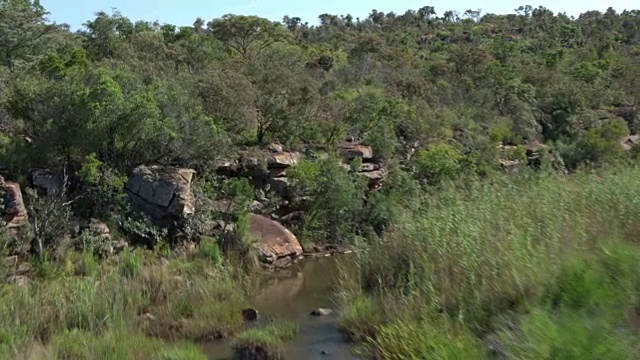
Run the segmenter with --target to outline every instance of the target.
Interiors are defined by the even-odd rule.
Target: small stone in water
[[[330,309],[323,308],[320,308],[313,310],[311,313],[312,316],[324,316],[332,314],[334,312]]]
[[[246,321],[250,321],[252,322],[257,320],[258,316],[258,311],[254,309],[250,308],[248,308],[243,310],[242,311],[243,319]]]

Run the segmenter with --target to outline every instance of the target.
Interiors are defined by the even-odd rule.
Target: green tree
[[[245,58],[256,56],[276,42],[282,41],[287,38],[287,33],[279,23],[255,16],[250,16],[227,14],[221,18],[212,20],[207,26],[213,35],[232,50]]]

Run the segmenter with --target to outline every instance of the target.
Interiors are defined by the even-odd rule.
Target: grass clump
[[[370,248],[359,260],[360,278],[343,280],[347,307],[341,315],[340,324],[351,338],[369,339],[368,343],[389,360],[402,353],[408,358],[448,358],[444,355],[465,349],[474,355],[478,345],[469,341],[469,333],[479,338],[506,331],[510,335],[521,323],[540,324],[552,319],[552,325],[542,327],[532,337],[552,334],[554,327],[561,336],[545,342],[543,348],[556,349],[541,353],[531,352],[526,336],[509,351],[533,355],[529,358],[578,358],[592,350],[619,346],[629,343],[616,335],[614,340],[595,341],[589,337],[603,331],[613,336],[624,319],[618,309],[629,308],[628,302],[640,298],[637,294],[639,274],[631,264],[637,263],[637,232],[640,228],[640,169],[632,168],[599,173],[582,173],[567,177],[548,175],[525,175],[518,179],[471,185],[463,189],[446,189],[434,194],[424,194],[411,211],[397,210],[392,229],[388,229],[381,241]],[[457,325],[443,329],[445,341],[432,335],[431,330],[442,317]],[[551,315],[558,310],[549,304],[564,304],[566,322]],[[412,338],[425,340],[423,347],[412,342]],[[534,317],[527,316],[533,309],[542,310]],[[496,320],[508,317],[508,327]],[[568,348],[583,349],[573,353]],[[609,354],[619,353],[610,348]]]
[[[282,347],[282,342],[293,339],[298,334],[298,328],[294,323],[284,322],[283,323],[273,324],[263,328],[256,328],[245,331],[236,338],[233,344],[233,360],[250,360],[254,359],[273,360],[283,360],[285,357]]]
[[[207,358],[195,345],[183,344],[169,344],[159,340],[146,337],[139,333],[124,331],[107,332],[100,335],[95,335],[88,332],[73,330],[56,335],[51,343],[50,358],[62,360],[89,359],[119,360],[136,359],[183,360],[203,360]]]

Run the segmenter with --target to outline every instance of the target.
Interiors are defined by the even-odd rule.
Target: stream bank
[[[337,310],[336,297],[336,284],[342,273],[346,276],[356,271],[354,257],[343,255],[311,258],[303,260],[285,269],[264,276],[264,282],[261,289],[252,299],[250,303],[260,314],[260,320],[252,326],[263,326],[272,321],[286,320],[295,322],[299,328],[299,334],[295,339],[284,344],[287,359],[358,359],[337,329],[337,312],[325,316],[315,317],[310,315],[311,311],[318,308],[327,308]],[[226,360],[232,357],[231,345],[232,339],[203,344],[204,351],[210,360]]]

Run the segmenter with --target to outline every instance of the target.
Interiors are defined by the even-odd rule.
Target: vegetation
[[[243,359],[260,359],[279,360],[285,358],[281,345],[283,341],[292,340],[297,334],[298,330],[295,324],[285,322],[280,324],[273,324],[263,328],[256,328],[248,330],[240,334],[235,340],[232,346],[234,353],[233,358],[238,360]]]
[[[437,12],[431,5],[399,14],[373,10],[366,18],[322,13],[316,26],[288,14],[281,22],[233,14],[184,26],[131,20],[118,12],[100,12],[77,31],[50,22],[39,0],[0,0],[0,181],[21,185],[29,223],[5,230],[9,205],[3,201],[0,240],[6,284],[0,285],[0,357],[13,358],[33,348],[34,358],[201,358],[190,342],[214,339],[237,331],[256,258],[255,239],[249,232],[248,213],[255,210],[276,217],[295,232],[307,250],[317,243],[363,246],[358,256],[360,277],[343,282],[346,307],[340,316],[340,327],[349,338],[363,342],[383,358],[483,358],[496,351],[523,358],[637,358],[637,274],[633,266],[639,254],[635,240],[640,208],[637,132],[640,128],[640,10],[587,11],[575,19],[542,7],[521,6],[512,14],[484,14],[475,10]],[[140,165],[195,169],[196,212],[159,225],[133,208],[125,184]],[[238,338],[237,350],[257,345],[275,349],[291,333],[276,327],[251,331]],[[279,147],[304,154],[298,164],[273,175],[256,154],[272,154]],[[32,180],[38,168],[62,182],[46,194]],[[98,218],[111,229],[110,237],[98,236],[84,225]],[[345,163],[344,144],[365,148]],[[377,184],[362,174],[363,167],[378,173]],[[287,191],[271,186],[275,176]]]
[[[341,328],[352,338],[367,341],[383,359],[426,358],[483,358],[489,356],[487,343],[500,344],[498,352],[519,358],[638,358],[637,314],[640,274],[634,265],[640,255],[637,239],[640,196],[638,178],[640,168],[633,168],[594,174],[582,173],[569,177],[535,174],[474,185],[465,190],[443,189],[440,193],[416,200],[417,206],[409,211],[398,208],[393,228],[385,234],[384,239],[362,254],[360,276],[343,284],[348,293],[346,310],[341,314]]]
[[[34,263],[36,278],[27,287],[17,284],[3,285],[0,297],[0,323],[2,327],[0,334],[0,353],[3,358],[12,359],[36,350],[35,358],[157,359],[197,359],[198,350],[189,346],[174,345],[174,341],[204,341],[222,337],[242,324],[241,310],[245,304],[244,294],[239,286],[243,281],[232,275],[228,267],[212,267],[208,262],[176,257],[164,263],[154,256],[124,255],[106,262],[100,262],[90,253],[68,255],[66,266],[47,261]],[[11,269],[4,268],[5,273],[12,273]]]

